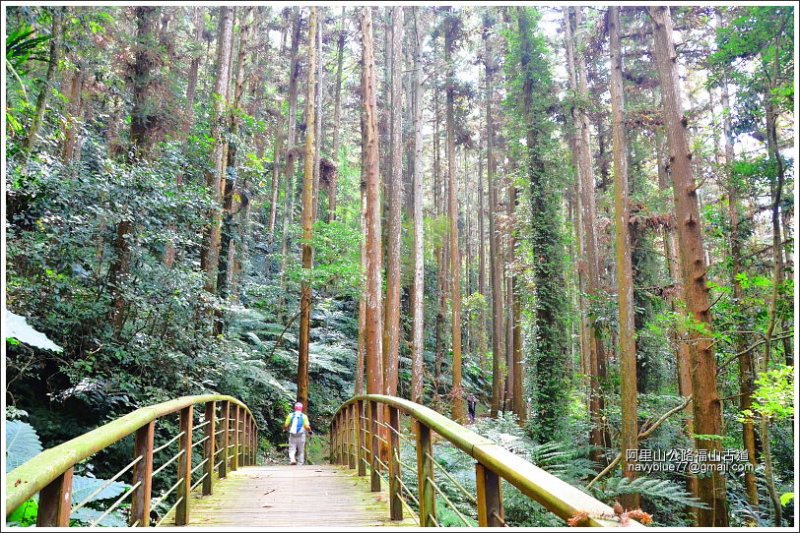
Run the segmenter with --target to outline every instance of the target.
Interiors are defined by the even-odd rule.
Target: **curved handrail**
[[[491,440],[479,435],[437,412],[427,407],[405,399],[383,395],[369,394],[354,397],[341,405],[334,416],[334,420],[338,419],[343,409],[357,402],[376,402],[399,409],[442,437],[474,459],[485,468],[490,470],[553,513],[566,521],[580,514],[586,516],[585,524],[602,527],[620,526],[618,521],[612,519],[615,515],[614,510],[609,506],[498,445]],[[628,524],[635,526],[642,526],[637,522],[629,519]]]
[[[46,487],[64,472],[81,461],[124,438],[157,419],[177,412],[192,405],[215,401],[226,401],[244,408],[253,420],[252,413],[246,405],[233,396],[218,395],[207,395],[186,396],[158,404],[141,408],[78,437],[42,452],[7,474],[6,481],[6,516],[35,494]]]

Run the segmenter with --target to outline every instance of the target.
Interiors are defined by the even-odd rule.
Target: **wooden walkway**
[[[191,520],[187,527],[273,527],[287,530],[299,527],[348,527],[413,526],[417,524],[409,516],[402,522],[389,521],[388,492],[371,493],[369,489],[369,477],[359,477],[344,467],[328,465],[307,465],[301,466],[275,465],[243,467],[229,474],[227,478],[215,483],[213,495],[203,497],[199,494],[193,494],[190,506]],[[167,516],[161,526],[174,527],[174,520]]]

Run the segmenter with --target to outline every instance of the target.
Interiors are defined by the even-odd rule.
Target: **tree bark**
[[[196,91],[199,68],[202,57],[201,49],[193,55],[189,68],[186,98],[187,102],[186,107],[188,116],[185,125],[184,131],[188,132],[192,125],[193,107]],[[203,10],[199,7],[193,8],[194,14],[195,33],[194,37],[199,49],[202,43],[204,24]]]
[[[681,92],[672,33],[672,21],[669,7],[648,7],[653,22],[654,54],[661,83],[664,118],[670,150],[670,171],[672,179],[681,257],[681,269],[686,307],[697,327],[691,328],[689,349],[692,369],[692,375],[695,445],[698,450],[721,450],[719,441],[702,438],[705,435],[722,435],[722,407],[717,391],[716,375],[717,367],[711,339],[712,324],[706,279],[706,266],[701,233],[696,186],[691,165],[691,154],[686,136],[686,122],[681,103]],[[724,477],[714,470],[713,475],[697,478],[698,498],[709,507],[697,511],[698,526],[706,527],[726,527],[728,523],[727,500]]]
[[[155,49],[158,44],[156,33],[161,11],[158,7],[148,6],[139,6],[135,8],[137,31],[132,78],[133,87],[130,136],[132,160],[147,159],[155,139],[152,129],[157,116],[158,106],[155,101],[154,86],[154,77],[160,65],[160,56]]]
[[[447,66],[446,101],[446,113],[448,180],[449,187],[448,199],[451,289],[452,323],[452,419],[459,423],[464,422],[464,403],[462,387],[461,320],[461,268],[458,241],[458,206],[457,202],[458,188],[456,179],[454,106],[455,96],[455,75],[452,58],[457,24],[456,14],[451,9],[445,20],[445,62]]]
[[[386,341],[384,345],[384,393],[394,397],[397,393],[399,366],[400,322],[401,244],[402,228],[402,199],[403,195],[402,168],[402,69],[403,7],[392,7],[391,12],[391,48],[392,62],[390,92],[391,97],[390,130],[391,169],[389,173],[388,191],[388,211],[386,265],[386,292],[384,334]]]
[[[534,408],[537,414],[533,436],[541,442],[552,440],[562,427],[563,409],[568,397],[568,384],[564,377],[567,360],[566,298],[563,271],[563,252],[560,230],[561,189],[556,185],[539,146],[547,142],[550,133],[543,129],[549,121],[547,103],[534,98],[534,94],[549,95],[552,89],[548,74],[540,76],[541,56],[534,47],[533,23],[526,8],[518,7],[518,26],[520,38],[520,68],[522,79],[522,111],[524,115],[527,153],[525,164],[530,185],[531,216],[530,241],[534,252],[533,275],[536,291],[534,306],[536,334],[532,351]]]
[[[412,110],[414,133],[413,179],[414,268],[412,327],[412,359],[411,400],[420,404],[423,399],[424,315],[424,233],[422,202],[423,186],[422,180],[423,164],[422,122],[423,99],[421,44],[417,18],[417,7],[412,7],[414,34],[412,39],[414,64]]]
[[[346,33],[345,29],[346,19],[345,17],[346,9],[343,5],[340,22],[341,26],[337,43],[337,62],[336,87],[334,109],[333,139],[332,156],[334,162],[338,164],[340,144],[341,100],[342,84],[343,78],[342,74],[343,68],[344,48],[346,40]],[[334,173],[329,184],[328,195],[328,223],[333,222],[336,216],[337,186],[337,173]]]
[[[731,270],[731,285],[735,302],[743,302],[744,294],[738,275],[743,271],[739,221],[739,212],[740,204],[737,184],[733,181],[732,170],[735,161],[734,140],[730,116],[731,112],[728,82],[726,77],[722,83],[721,91],[722,119],[725,142],[725,165],[728,184],[728,210],[730,221],[730,232],[729,239]],[[740,411],[750,410],[752,406],[752,396],[755,389],[755,370],[752,351],[746,349],[745,339],[739,334],[733,334],[735,352],[742,354],[739,360],[739,385],[740,389],[739,406]],[[754,470],[744,471],[745,487],[748,502],[754,509],[758,509],[759,499],[755,473],[758,461],[754,425],[752,419],[744,417],[742,427],[742,440],[748,455],[748,460]],[[722,19],[720,8],[715,9],[717,27],[722,28]],[[756,525],[756,521],[748,519],[748,525]],[[737,329],[746,329],[746,325],[742,324]]]
[[[495,418],[501,407],[503,385],[501,360],[505,351],[503,319],[503,291],[502,287],[503,269],[500,248],[497,218],[499,211],[495,160],[493,151],[494,141],[494,128],[492,112],[494,61],[494,50],[491,42],[493,21],[487,13],[483,21],[484,57],[485,65],[486,133],[487,169],[487,178],[489,197],[489,234],[490,260],[490,279],[492,287],[492,387],[491,416]]]
[[[275,139],[273,146],[273,174],[271,188],[271,198],[267,234],[267,244],[271,247],[274,242],[276,220],[279,195],[280,179],[283,160],[283,149],[284,135],[283,131],[289,121],[284,118],[279,99],[275,101],[279,111],[276,121]],[[286,47],[285,49],[287,30],[285,25],[282,32],[281,44],[281,56],[285,55]],[[288,76],[291,81],[294,70],[292,66]]]
[[[251,27],[250,14],[253,8],[247,8],[240,19],[240,30],[239,45],[235,67],[235,78],[231,76],[232,91],[231,107],[228,120],[229,124],[230,139],[226,156],[226,169],[223,191],[223,213],[220,245],[219,266],[217,280],[217,291],[221,298],[227,298],[230,293],[230,282],[233,278],[233,270],[235,263],[235,248],[232,244],[233,240],[233,199],[234,191],[241,186],[236,183],[236,174],[235,170],[238,151],[240,121],[237,115],[241,108],[241,99],[244,88],[244,69],[245,61],[248,56],[248,40]],[[217,324],[222,325],[220,316]]]
[[[620,7],[609,6],[610,87],[611,97],[615,210],[615,251],[617,286],[619,355],[621,384],[620,389],[622,420],[620,436],[623,476],[631,480],[636,479],[635,460],[628,458],[630,451],[638,452],[637,376],[633,289],[633,276],[631,256],[631,243],[628,225],[630,215],[628,189],[627,141],[625,130],[625,111],[620,34]],[[639,494],[622,495],[621,502],[625,509],[639,509]]]
[[[64,137],[61,153],[62,162],[67,165],[73,162],[80,154],[76,153],[79,139],[80,125],[83,119],[84,112],[83,89],[85,74],[80,64],[78,64],[75,71],[68,77],[66,84],[68,87],[68,101],[66,123]]]
[[[375,88],[376,82],[371,9],[367,7],[361,9],[362,51],[362,141],[364,154],[362,178],[366,192],[366,250],[365,343],[366,389],[369,394],[382,394],[382,375],[381,371],[382,355],[382,308],[381,295],[382,291],[381,218],[378,134],[377,129],[377,108]]]
[[[311,6],[309,20],[308,74],[306,105],[306,135],[304,165],[303,201],[302,221],[303,233],[302,256],[303,280],[301,284],[300,307],[300,328],[297,383],[297,398],[306,406],[308,401],[308,381],[310,326],[312,299],[310,280],[313,258],[313,250],[310,242],[313,236],[314,210],[313,200],[315,192],[314,185],[315,123],[315,101],[314,96],[316,77],[316,66],[317,8]]]
[[[324,94],[323,82],[324,82],[323,72],[322,49],[322,28],[319,26],[316,36],[315,44],[318,60],[316,66],[316,80],[314,92],[314,111],[315,115],[314,120],[316,142],[314,147],[313,158],[313,184],[314,192],[320,190],[320,172],[321,150],[323,135],[322,131],[324,114],[323,98]],[[319,194],[315,192],[312,200],[313,206],[313,220],[317,220],[318,216],[318,206]]]
[[[578,196],[583,239],[584,262],[586,275],[586,292],[590,299],[602,292],[600,286],[596,231],[597,223],[594,184],[592,169],[589,123],[586,109],[579,105],[572,108],[573,123],[575,128],[574,141],[574,156],[578,179]],[[590,433],[590,443],[597,448],[592,454],[593,460],[603,465],[606,461],[602,450],[610,446],[610,439],[606,425],[603,419],[604,401],[601,386],[606,376],[605,356],[602,341],[592,321],[588,320],[587,344],[590,373],[590,414],[592,422]],[[584,55],[575,52],[583,47],[582,7],[565,8],[565,38],[570,76],[570,87],[580,99],[589,100],[586,63]],[[569,12],[575,13],[575,32],[579,34],[573,37],[572,21]]]
[[[294,16],[292,36],[290,70],[288,100],[289,104],[288,129],[286,146],[285,185],[283,223],[281,246],[281,287],[285,290],[286,284],[285,279],[288,251],[288,231],[294,215],[294,178],[296,157],[295,148],[297,125],[297,98],[299,70],[299,58],[298,54],[301,35],[301,17],[298,7],[293,7]]]
[[[217,73],[214,91],[215,96],[211,127],[211,137],[214,143],[212,152],[211,169],[206,175],[206,186],[210,191],[214,205],[209,215],[210,221],[204,232],[204,246],[201,252],[201,267],[206,273],[205,290],[215,294],[219,261],[219,251],[221,232],[221,214],[219,206],[221,199],[220,189],[225,169],[225,140],[223,134],[227,116],[225,112],[226,108],[230,71],[230,54],[232,46],[233,9],[221,6],[217,48]]]

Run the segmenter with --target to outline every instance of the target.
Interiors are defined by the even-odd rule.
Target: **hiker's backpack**
[[[292,418],[290,424],[290,434],[294,435],[298,435],[304,433],[304,416],[302,412],[295,411],[292,415]]]

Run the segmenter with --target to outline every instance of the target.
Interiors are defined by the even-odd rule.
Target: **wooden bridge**
[[[6,519],[15,510],[38,495],[37,526],[68,527],[80,509],[97,504],[96,497],[116,482],[129,482],[114,501],[101,510],[95,507],[92,521],[80,525],[109,525],[111,519],[135,527],[155,526],[375,527],[399,525],[440,526],[444,507],[458,526],[507,526],[503,509],[503,485],[508,484],[564,520],[582,516],[577,525],[611,527],[621,525],[611,508],[485,438],[474,433],[427,407],[396,397],[373,395],[355,397],[340,407],[332,421],[330,436],[330,465],[277,466],[258,465],[258,427],[248,407],[231,396],[207,395],[184,397],[136,411],[67,442],[46,450],[6,475]],[[133,459],[102,485],[78,502],[71,492],[74,467],[97,453],[121,446],[131,447]],[[434,441],[446,441],[469,457],[475,464],[474,488],[468,489],[434,458]],[[442,488],[445,484],[473,506],[472,510],[454,504]],[[632,520],[625,525],[642,527]]]

